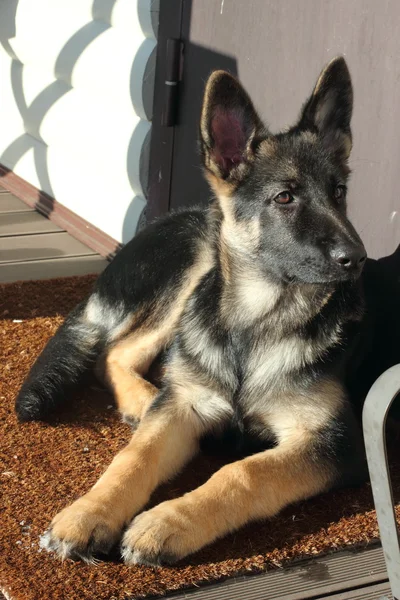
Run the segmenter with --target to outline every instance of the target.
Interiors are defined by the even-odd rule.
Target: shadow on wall
[[[238,75],[237,61],[234,57],[191,42],[192,0],[186,0],[183,4],[182,24],[180,34],[171,37],[180,37],[184,43],[183,58],[182,80],[179,84],[179,106],[177,116],[177,125],[173,128],[163,128],[160,123],[163,106],[162,96],[164,87],[163,75],[166,71],[166,57],[165,46],[159,43],[157,55],[157,66],[154,101],[154,117],[151,135],[152,136],[146,212],[149,220],[159,216],[169,210],[196,204],[206,204],[210,196],[210,191],[202,172],[198,144],[199,121],[205,83],[212,71],[218,69],[226,70],[234,75]],[[161,12],[161,18],[167,18]],[[186,190],[190,190],[189,196]]]
[[[47,145],[36,142],[35,137],[40,140],[40,129],[45,115],[57,101],[71,90],[70,86],[61,80],[55,81],[40,92],[29,106],[26,102],[23,87],[23,77],[24,65],[15,58],[11,64],[10,76],[14,99],[24,124],[25,133],[30,134],[32,138],[30,143],[24,134],[12,142],[4,151],[0,157],[0,162],[6,162],[8,167],[13,169],[19,161],[29,150],[33,150],[35,167],[42,190],[54,195],[48,168],[47,151]],[[98,25],[95,31],[92,22],[86,24],[73,35],[64,45],[57,58],[55,68],[55,78],[61,69],[69,81],[74,68],[80,56],[90,43],[110,27],[110,23],[105,23],[99,32]],[[0,22],[0,44],[10,56],[15,57],[10,41],[16,34],[16,16],[19,0],[9,0],[6,6],[2,8],[2,18]],[[94,0],[92,11],[93,17],[97,11],[97,5],[102,0]],[[112,9],[116,0],[109,5],[109,18],[111,18]]]
[[[111,0],[105,8],[103,0],[94,0],[92,8],[93,21],[84,25],[65,43],[56,60],[54,77],[59,77],[60,72],[63,76],[50,84],[38,94],[30,105],[26,101],[23,87],[24,65],[16,58],[11,62],[10,78],[14,99],[24,125],[24,133],[13,141],[0,156],[0,163],[6,163],[8,168],[13,170],[21,158],[29,151],[33,150],[34,162],[41,189],[54,196],[48,165],[47,145],[41,142],[40,129],[46,115],[55,103],[72,89],[65,81],[70,81],[75,66],[80,56],[92,42],[111,27],[111,16],[116,0]],[[153,90],[150,85],[146,87],[145,112],[140,106],[139,86],[133,84],[142,80],[143,56],[148,50],[149,39],[145,39],[136,53],[131,72],[131,93],[133,108],[138,115],[144,119],[152,117],[149,110],[149,86],[152,95]],[[2,18],[0,22],[0,44],[11,57],[15,56],[10,40],[16,36],[16,16],[19,0],[10,0],[2,10]],[[139,162],[143,137],[148,127],[148,123],[141,121],[132,133],[127,158],[127,170],[133,193],[137,193],[137,179],[132,171],[132,165]],[[135,232],[135,225],[143,208],[143,202],[135,195],[125,217],[123,229],[123,241],[126,242]],[[145,76],[149,78],[149,68],[155,69],[151,55],[145,70]],[[146,166],[142,158],[140,168],[143,181]],[[51,212],[51,198],[49,198]]]
[[[233,75],[238,76],[238,69],[237,60],[232,56],[221,54],[204,47],[188,42],[185,46],[185,57],[181,95],[181,109],[175,134],[174,161],[172,172],[170,209],[174,209],[184,205],[206,204],[211,196],[210,188],[203,175],[198,142],[199,123],[203,97],[204,86],[211,72],[217,69],[228,71]],[[190,198],[186,196],[185,190],[191,189]],[[196,74],[193,78],[193,69]]]
[[[142,59],[149,54],[148,45],[152,40],[144,39],[136,54],[131,67],[130,88],[133,109],[142,119],[132,133],[126,159],[126,167],[133,194],[132,200],[126,212],[122,227],[123,243],[127,242],[144,223],[146,206],[138,188],[138,181],[151,204],[163,207],[157,214],[180,205],[190,205],[194,201],[204,203],[210,194],[200,169],[197,145],[198,124],[204,84],[212,69],[223,68],[237,75],[237,64],[235,59],[191,43],[190,39],[191,0],[186,0],[182,28],[182,38],[185,44],[184,57],[184,76],[181,85],[180,109],[176,128],[162,128],[160,122],[162,106],[162,98],[157,90],[162,94],[163,80],[165,69],[165,47],[163,38],[146,62]],[[92,21],[80,28],[64,45],[57,58],[55,66],[55,77],[62,76],[42,90],[30,104],[26,100],[23,87],[24,65],[16,58],[12,61],[9,75],[15,102],[24,124],[24,134],[13,140],[0,156],[0,163],[4,162],[12,170],[27,152],[33,151],[34,162],[41,189],[54,196],[48,164],[47,145],[41,142],[40,130],[45,116],[58,100],[71,91],[71,87],[68,83],[79,58],[89,45],[111,27],[111,16],[116,0],[109,0],[106,5],[103,0],[94,0],[92,7]],[[174,160],[183,154],[185,158],[184,177],[190,181],[190,188],[194,190],[193,198],[180,199],[178,190],[172,186],[172,198],[165,198],[165,190],[160,194],[161,167],[158,159],[166,136],[175,137]],[[2,8],[2,18],[0,22],[0,43],[8,54],[14,57],[11,39],[16,36],[16,17],[19,0],[9,0]],[[164,171],[165,178],[170,176],[173,157],[169,155],[169,164]],[[153,86],[156,56],[158,60],[156,94]],[[190,110],[186,105],[188,84],[191,88]],[[150,143],[152,151],[156,156],[149,169]],[[147,120],[153,120],[151,137]],[[150,111],[154,94],[154,118]],[[144,86],[136,86],[137,81],[144,81]],[[51,213],[51,197],[48,202]]]
[[[170,210],[196,204],[207,204],[210,197],[210,190],[204,178],[200,162],[199,145],[199,122],[205,84],[212,70],[221,69],[226,70],[234,75],[238,75],[237,62],[235,58],[190,42],[190,25],[192,0],[185,0],[181,35],[184,43],[182,80],[179,84],[179,103],[175,127],[162,127],[161,122],[163,107],[164,75],[167,71],[164,39],[160,37],[158,46],[147,64],[144,80],[154,80],[154,92],[144,85],[142,92],[144,96],[142,100],[144,105],[151,106],[149,99],[154,97],[153,114],[146,112],[145,118],[152,121],[152,128],[147,134],[142,149],[139,165],[139,178],[148,202],[140,209],[138,199],[134,198],[125,216],[123,227],[123,240],[125,244],[132,236],[132,218],[137,224],[137,231],[141,230],[148,222]],[[193,197],[183,197],[182,190],[174,187],[174,171],[179,168],[179,160],[184,156],[185,166],[179,173],[179,183],[184,183],[181,189],[192,190]],[[136,158],[135,131],[129,146],[127,159],[129,166]],[[161,180],[163,176],[171,177],[170,186],[164,187]],[[131,75],[131,91],[134,90],[135,66],[134,62]],[[164,146],[171,142],[172,135],[171,154],[166,157]],[[152,71],[157,61],[156,77],[152,77]],[[145,122],[137,126],[137,132],[142,140],[140,128]],[[136,111],[136,98],[132,94],[132,103]],[[190,102],[187,101],[190,92]]]
[[[195,204],[206,204],[210,197],[210,190],[203,176],[200,160],[198,142],[199,122],[205,84],[211,72],[217,69],[227,70],[234,75],[238,75],[237,62],[234,57],[194,44],[190,40],[190,29],[192,0],[185,0],[181,36],[184,43],[182,80],[179,84],[179,103],[175,127],[162,127],[161,122],[163,107],[163,96],[166,67],[165,36],[160,35],[158,44],[147,62],[143,82],[141,102],[145,109],[145,114],[141,115],[135,83],[141,65],[140,48],[131,67],[131,100],[136,113],[153,123],[145,138],[139,160],[137,156],[138,145],[136,138],[143,140],[143,128],[147,126],[146,120],[141,122],[133,133],[129,146],[127,158],[127,170],[131,177],[133,171],[128,167],[133,164],[139,165],[138,179],[147,199],[147,204],[141,203],[143,199],[135,197],[128,208],[123,225],[123,243],[129,241],[134,234],[132,223],[137,224],[136,231],[140,231],[148,222],[172,209]],[[179,174],[179,181],[187,180],[187,184],[182,187],[193,191],[193,198],[183,197],[181,190],[174,188],[174,169],[179,168],[173,165],[183,156],[185,157],[185,168]],[[164,187],[161,180],[163,176],[171,177],[170,186]],[[171,154],[165,156],[165,147],[169,145]],[[147,80],[155,85],[146,85]],[[190,91],[190,102],[186,101]],[[133,178],[130,186],[135,187]]]

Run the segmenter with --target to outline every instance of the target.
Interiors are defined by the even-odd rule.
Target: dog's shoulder
[[[133,305],[153,302],[163,290],[167,291],[180,286],[186,272],[192,268],[202,257],[207,246],[207,231],[208,225],[206,211],[198,208],[177,212],[156,220],[144,229],[125,245],[98,279],[95,290],[96,294],[101,298],[108,299],[114,303],[119,301]]]

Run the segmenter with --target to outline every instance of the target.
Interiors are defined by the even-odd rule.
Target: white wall
[[[147,166],[146,160],[150,129],[155,63],[156,30],[158,19],[158,0],[0,0],[0,162],[30,183],[54,197],[61,203],[118,241],[126,242],[134,234],[138,220],[145,204]]]

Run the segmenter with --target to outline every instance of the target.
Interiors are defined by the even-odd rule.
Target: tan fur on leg
[[[123,544],[125,560],[130,563],[157,564],[174,561],[194,552],[205,545],[253,520],[271,517],[291,503],[311,497],[329,488],[337,474],[331,466],[320,459],[314,460],[315,444],[319,432],[336,412],[343,398],[342,388],[334,382],[324,382],[316,385],[314,390],[310,390],[307,396],[289,397],[286,406],[283,397],[265,416],[265,420],[275,433],[278,443],[276,447],[228,465],[219,470],[204,485],[180,498],[162,503],[137,517],[124,536]],[[315,404],[319,398],[324,398],[324,406],[315,412]]]
[[[125,534],[123,542],[123,553],[125,560],[129,563],[151,564],[155,565],[173,562],[190,554],[226,534],[253,520],[273,516],[289,504],[315,495],[328,488],[334,474],[320,465],[313,465],[307,448],[300,445],[289,450],[282,446],[225,466],[211,477],[204,485],[180,498],[164,502],[152,509],[139,515]]]
[[[126,420],[140,420],[158,393],[158,389],[144,378],[149,369],[151,364],[168,341],[168,337],[165,331],[154,331],[145,333],[135,331],[112,348],[106,359],[106,377],[112,388],[118,408]]]
[[[117,540],[123,527],[147,502],[156,486],[176,473],[197,451],[200,426],[199,421],[192,410],[190,419],[184,415],[178,415],[173,411],[161,409],[147,414],[127,446],[116,456],[107,470],[90,491],[56,516],[43,540],[44,545],[50,550],[56,551],[62,557],[71,556],[90,557],[93,552],[107,551]]]
[[[152,363],[161,351],[169,345],[175,334],[176,328],[187,301],[203,276],[212,267],[213,261],[212,252],[207,245],[203,244],[199,251],[198,260],[186,274],[180,290],[174,290],[174,302],[165,305],[161,310],[162,314],[153,314],[141,328],[137,328],[127,336],[121,339],[111,348],[105,360],[106,379],[112,387],[119,410],[129,420],[140,420],[157,394],[157,389],[150,383],[144,379]],[[164,303],[160,302],[161,308]]]

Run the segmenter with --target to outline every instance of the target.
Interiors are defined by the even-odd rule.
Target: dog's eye
[[[275,202],[279,204],[287,204],[292,203],[294,199],[291,193],[287,191],[286,191],[279,193],[274,199]]]
[[[339,203],[344,200],[344,199],[346,195],[346,188],[344,185],[340,185],[335,188],[334,195],[335,200]]]

